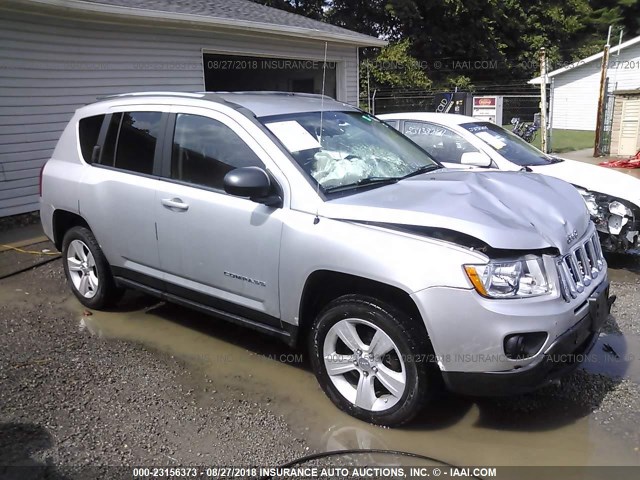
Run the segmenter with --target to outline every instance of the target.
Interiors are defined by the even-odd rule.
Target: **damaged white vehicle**
[[[639,233],[640,229],[640,179],[598,166],[545,154],[509,131],[492,123],[461,115],[418,112],[379,115],[379,117],[405,134],[447,167],[454,168],[495,168],[509,171],[524,170],[556,177],[574,185],[583,197],[600,236],[604,251],[623,253],[640,253]]]

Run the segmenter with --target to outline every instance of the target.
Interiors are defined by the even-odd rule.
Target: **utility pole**
[[[555,77],[552,77],[550,81],[549,118],[548,116],[548,128],[547,149],[551,151],[553,150],[553,119],[554,103],[555,81]]]
[[[604,47],[603,56],[601,67],[600,85],[598,101],[597,118],[593,156],[598,157],[602,155],[600,145],[605,104],[607,78],[607,73],[609,58],[611,27],[610,25],[607,39],[607,43]]]
[[[546,98],[547,80],[546,57],[546,52],[545,47],[541,48],[539,53],[540,59],[541,83],[540,96],[541,94],[540,111],[541,109],[540,120],[541,144],[541,148],[544,153],[547,153],[547,135],[548,135],[546,118],[547,102]]]
[[[375,115],[375,99],[377,91],[377,89],[374,89],[373,95],[372,98],[372,102],[370,114]]]
[[[367,94],[368,112],[371,112],[371,106],[370,85],[370,72],[369,63],[367,59],[366,63],[367,71]]]

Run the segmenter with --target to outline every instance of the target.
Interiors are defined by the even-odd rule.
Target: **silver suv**
[[[415,416],[443,383],[451,391],[475,395],[499,395],[528,391],[547,384],[576,367],[591,347],[610,308],[606,263],[583,199],[572,186],[560,180],[526,172],[474,172],[445,169],[412,141],[369,114],[321,95],[254,93],[146,93],[112,97],[79,109],[68,124],[42,174],[41,215],[44,231],[64,254],[64,267],[71,288],[82,304],[99,310],[116,302],[124,288],[134,288],[307,348],[313,370],[326,394],[339,408],[360,419],[383,425],[400,425]]]

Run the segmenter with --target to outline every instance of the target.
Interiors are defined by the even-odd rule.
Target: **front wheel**
[[[420,320],[411,318],[403,312],[374,299],[358,295],[347,295],[334,300],[317,317],[310,340],[311,363],[315,374],[321,386],[329,398],[341,409],[355,417],[379,425],[396,426],[406,423],[417,415],[435,392],[439,383],[437,377],[438,373],[433,362],[431,346]]]

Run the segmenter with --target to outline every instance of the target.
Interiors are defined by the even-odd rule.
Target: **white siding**
[[[566,129],[595,131],[596,126],[597,108],[600,84],[601,58],[555,76],[553,108],[553,129]],[[626,90],[640,88],[640,44],[634,44],[622,50],[619,57],[615,53],[611,58],[608,74],[611,92],[617,83],[617,89]]]
[[[555,77],[552,125],[554,129],[591,130],[595,130],[600,76],[600,63],[596,61],[579,67]]]
[[[203,80],[202,50],[305,59],[322,59],[325,43],[265,36],[231,35],[220,31],[95,23],[83,20],[13,12],[0,9],[0,217],[38,209],[38,181],[39,169],[49,157],[64,126],[76,108],[96,100],[98,96],[135,91],[153,90],[200,91],[204,89]],[[357,105],[358,74],[357,46],[328,45],[328,60],[341,62],[338,71],[338,98]]]
[[[621,50],[619,58],[615,53],[610,58],[610,64],[608,72],[611,90],[631,90],[640,88],[640,42]]]

